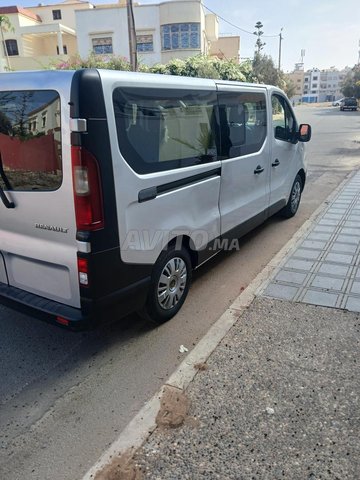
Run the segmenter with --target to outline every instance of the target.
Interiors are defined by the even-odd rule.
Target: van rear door
[[[0,153],[1,157],[0,182],[4,195],[0,202],[0,282],[27,292],[71,306],[80,307],[77,265],[77,245],[71,169],[71,158],[69,120],[69,103],[72,72],[28,72],[1,75],[0,108]]]

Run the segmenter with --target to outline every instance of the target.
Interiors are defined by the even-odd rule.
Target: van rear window
[[[60,99],[57,92],[50,90],[28,90],[24,91],[0,91],[0,183],[4,190],[46,191],[58,189],[62,182],[62,168]]]

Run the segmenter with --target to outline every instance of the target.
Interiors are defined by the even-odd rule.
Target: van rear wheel
[[[190,256],[186,249],[175,249],[175,246],[170,246],[167,250],[163,251],[159,257],[153,269],[151,283],[146,303],[144,307],[143,315],[149,320],[157,324],[162,324],[169,320],[178,313],[184,302],[188,293],[192,276],[192,266]]]
[[[297,175],[292,186],[288,202],[285,207],[280,211],[281,215],[287,218],[293,217],[296,213],[298,209],[300,203],[303,186],[302,180],[300,176],[301,175]]]

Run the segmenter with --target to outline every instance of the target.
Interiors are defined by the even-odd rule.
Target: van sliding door
[[[221,142],[222,176],[220,199],[221,229],[222,236],[229,233],[231,237],[237,238],[258,224],[265,220],[269,203],[269,145],[267,134],[266,90],[261,88],[231,87],[219,84],[219,112],[221,128]]]

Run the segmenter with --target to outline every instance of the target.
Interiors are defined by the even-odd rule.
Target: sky
[[[295,64],[301,60],[301,49],[305,50],[304,64],[306,69],[317,68],[324,69],[333,66],[341,69],[347,66],[352,67],[358,62],[360,45],[360,0],[258,0],[250,2],[249,0],[203,0],[204,5],[232,24],[220,19],[218,31],[222,34],[240,35],[240,53],[241,59],[253,57],[256,38],[253,34],[255,22],[262,21],[265,45],[263,53],[272,56],[277,66],[279,54],[279,35],[282,31],[281,68],[285,71],[292,71]],[[36,5],[41,1],[46,4],[62,3],[54,0],[0,0],[0,6],[18,5],[23,7]],[[115,3],[116,0],[92,0],[93,5],[99,5],[103,3]],[[161,3],[155,0],[137,0],[141,4]],[[235,27],[247,30],[250,34],[244,32]]]

